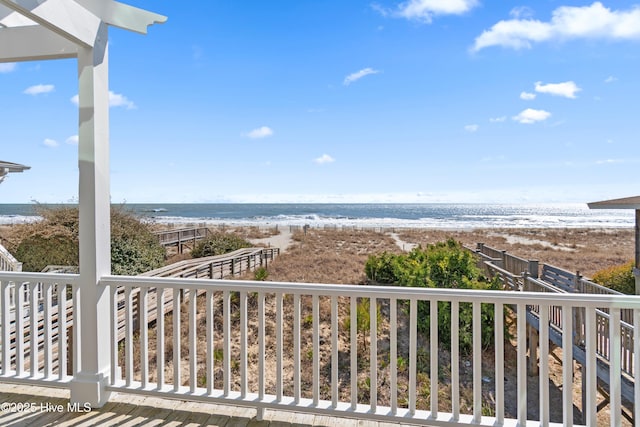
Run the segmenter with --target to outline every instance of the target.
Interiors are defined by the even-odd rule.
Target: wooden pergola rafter
[[[71,401],[81,403],[89,403],[96,408],[107,403],[109,394],[106,388],[110,373],[109,311],[110,297],[108,290],[101,283],[101,278],[110,274],[110,206],[108,28],[112,26],[146,35],[149,25],[166,22],[166,17],[112,0],[0,0],[0,62],[13,62],[70,58],[78,58],[79,129],[78,160],[79,167],[80,255],[80,295],[79,306],[86,307],[79,333],[80,353],[77,365],[79,369],[71,384]]]

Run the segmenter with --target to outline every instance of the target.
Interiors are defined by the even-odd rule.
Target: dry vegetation
[[[269,279],[275,281],[282,281],[316,283],[358,284],[364,282],[364,265],[369,254],[385,251],[398,251],[399,249],[392,238],[387,234],[370,231],[360,231],[356,230],[342,231],[309,229],[306,233],[298,231],[293,234],[294,244],[269,267]]]
[[[614,265],[623,264],[634,257],[634,234],[632,229],[483,229],[470,231],[412,230],[400,232],[399,237],[406,242],[422,244],[445,240],[447,237],[452,237],[473,249],[479,241],[498,250],[507,250],[510,254],[527,259],[533,259],[574,272],[579,271],[584,275],[589,277],[599,270]]]

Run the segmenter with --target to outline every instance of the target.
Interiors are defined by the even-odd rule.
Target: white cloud
[[[627,10],[620,10],[614,11],[603,6],[602,2],[595,2],[589,6],[576,7],[572,6],[562,6],[554,10],[550,21],[546,22],[530,19],[515,19],[499,21],[475,39],[472,51],[478,51],[489,46],[500,46],[516,49],[531,48],[533,43],[543,42],[553,40],[584,39],[633,40],[640,40],[640,7],[635,6]]]
[[[408,0],[399,4],[396,9],[391,9],[385,8],[377,4],[371,6],[382,15],[421,21],[427,23],[431,23],[434,16],[441,15],[458,15],[468,12],[478,4],[477,0]]]
[[[129,100],[126,96],[109,91],[109,107],[123,107],[127,109],[133,109],[137,108],[134,102]],[[79,103],[79,95],[76,95],[71,98],[70,101],[77,106]]]
[[[323,164],[335,162],[335,159],[329,155],[327,154],[323,154],[323,155],[315,159],[314,160],[315,163],[319,164]]]
[[[13,71],[17,68],[17,64],[15,63],[0,63],[0,73],[8,73]]]
[[[509,13],[510,16],[516,19],[529,18],[531,18],[534,14],[532,9],[526,6],[520,6],[512,9]]]
[[[53,92],[55,90],[55,86],[50,84],[41,84],[37,85],[31,86],[24,90],[23,93],[26,94],[35,96],[41,94]]]
[[[59,146],[59,143],[55,140],[47,138],[43,141],[43,144],[48,147],[54,148]]]
[[[347,86],[356,81],[368,75],[381,73],[379,72],[381,71],[370,68],[366,68],[349,75],[344,79],[343,84]]]
[[[537,110],[528,108],[524,110],[517,115],[511,118],[515,121],[525,124],[530,124],[548,119],[552,114],[544,110]]]
[[[607,159],[603,160],[600,160],[596,161],[596,164],[600,165],[605,164],[617,164],[624,163],[626,162],[622,159]]]
[[[614,82],[618,80],[615,76],[611,76],[607,77],[604,81],[606,83],[610,83]]]
[[[126,96],[109,91],[109,103],[110,107],[124,107],[127,109],[134,109],[136,108],[135,104],[126,97]]]
[[[79,139],[78,135],[73,135],[69,137],[68,137],[65,142],[68,144],[73,145],[78,145],[79,141]]]
[[[479,128],[479,125],[475,124],[472,124],[464,126],[465,131],[472,133],[476,132]]]
[[[525,100],[533,100],[536,98],[536,94],[532,93],[524,92],[523,90],[520,95],[520,99]]]
[[[566,81],[568,82],[543,84],[540,82],[535,82],[535,90],[536,92],[549,94],[555,96],[560,96],[568,98],[575,99],[576,97],[576,93],[582,90],[572,81]]]
[[[274,132],[273,131],[272,129],[266,126],[261,126],[263,127],[257,128],[241,135],[253,139],[259,139],[267,137],[272,136]]]
[[[489,118],[489,122],[493,123],[497,123],[506,121],[507,117],[505,116],[499,116],[501,117]]]

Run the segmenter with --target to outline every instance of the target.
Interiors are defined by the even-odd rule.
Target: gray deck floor
[[[266,410],[262,421],[256,420],[256,410],[252,409],[203,403],[189,402],[125,394],[112,394],[109,403],[102,408],[81,412],[68,411],[69,390],[6,384],[0,383],[0,426],[7,426],[90,426],[218,426],[223,427],[264,426],[291,427],[289,426],[384,427],[400,426],[398,424],[277,411]],[[23,408],[25,404],[29,405],[29,411],[16,411]]]

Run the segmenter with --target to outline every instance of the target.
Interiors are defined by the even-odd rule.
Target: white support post
[[[79,370],[71,384],[71,402],[76,403],[88,403],[93,407],[102,407],[107,401],[110,393],[106,390],[110,371],[110,292],[99,282],[103,276],[110,274],[110,191],[109,160],[108,44],[107,24],[102,24],[97,36],[94,48],[79,47],[78,61],[79,81],[79,208],[80,296],[79,305],[83,308],[80,321]]]

